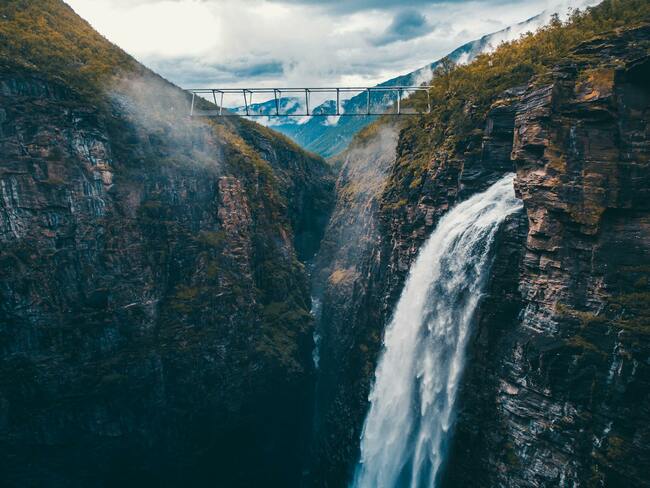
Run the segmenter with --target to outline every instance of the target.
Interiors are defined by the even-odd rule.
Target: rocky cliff
[[[338,331],[334,337],[323,336],[322,354],[337,365],[328,371],[322,362],[323,393],[315,456],[316,486],[344,486],[358,457],[358,443],[382,332],[420,245],[450,206],[491,184],[506,172],[516,171],[516,191],[524,203],[524,212],[508,220],[501,230],[495,248],[490,284],[478,312],[460,399],[459,416],[441,486],[457,487],[648,486],[649,435],[644,420],[650,407],[647,356],[647,276],[650,247],[647,200],[649,170],[648,113],[650,106],[650,27],[643,23],[638,27],[613,31],[584,43],[547,68],[521,77],[515,74],[509,87],[492,98],[487,108],[462,98],[452,115],[460,120],[424,117],[401,128],[394,153],[377,160],[392,159],[372,200],[372,216],[357,220],[358,227],[377,236],[364,254],[349,261],[346,246],[339,250],[337,268],[328,270],[320,329]],[[453,74],[448,78],[452,94],[460,91]],[[484,65],[491,68],[500,61],[498,56]],[[484,83],[495,83],[486,75]]]
[[[469,137],[458,152],[450,153],[442,149],[432,154],[427,169],[414,178],[411,172],[426,151],[419,138],[430,129],[424,119],[408,127],[383,127],[357,140],[343,156],[344,165],[337,183],[338,202],[319,254],[322,275],[318,283],[323,284],[322,309],[318,324],[322,335],[321,352],[322,359],[318,377],[316,422],[318,426],[314,458],[314,486],[345,486],[349,480],[351,465],[357,461],[360,431],[367,409],[367,399],[381,342],[383,326],[389,319],[409,269],[421,245],[447,210],[459,199],[485,189],[513,168],[509,156],[512,144],[516,97],[509,92],[487,114],[484,130]],[[521,215],[508,224],[509,229],[522,225]],[[519,253],[521,248],[514,244],[510,252]]]
[[[648,115],[650,110],[650,13],[645,0],[612,0],[562,26],[559,22],[460,69],[445,65],[433,84],[433,114],[399,122],[383,120],[363,131],[338,161],[337,204],[331,216],[334,182],[328,165],[270,130],[236,119],[218,122],[187,117],[188,97],[99,36],[59,0],[11,0],[0,7],[0,485],[11,486],[346,486],[358,456],[359,438],[383,331],[419,248],[448,209],[513,170],[524,210],[506,221],[495,243],[491,277],[477,314],[460,393],[458,418],[440,485],[448,487],[648,486],[650,460],[648,339],[650,248]],[[314,331],[310,293],[322,304]]]
[[[312,380],[310,296],[304,261],[316,252],[332,202],[333,179],[324,160],[307,154],[281,136],[244,121],[217,123],[187,117],[188,97],[105,41],[60,1],[41,2],[11,1],[0,7],[0,427],[0,483],[4,486],[204,486],[291,486],[297,484],[306,441]]]
[[[481,317],[476,350],[479,356],[470,365],[456,450],[450,460],[450,485],[465,486],[497,486],[648,486],[650,433],[645,421],[650,405],[650,372],[648,368],[647,276],[650,248],[648,193],[650,180],[648,126],[650,106],[650,30],[648,26],[585,43],[575,51],[575,59],[556,67],[548,78],[533,84],[520,98],[515,121],[515,134],[512,156],[517,170],[516,189],[526,208],[528,231],[520,258],[518,272],[510,272],[518,286],[518,313],[495,320],[489,315]]]
[[[393,163],[398,134],[397,127],[383,126],[378,130],[363,131],[339,162],[342,164],[337,183],[337,205],[326,230],[321,249],[315,261],[316,274],[313,278],[315,297],[322,305],[317,316],[317,331],[319,338],[319,366],[316,385],[313,440],[308,471],[308,486],[344,486],[349,481],[341,467],[346,465],[358,448],[358,430],[352,427],[359,423],[359,406],[364,404],[363,394],[373,371],[373,362],[369,359],[375,355],[381,331],[378,325],[382,318],[380,281],[381,265],[380,245],[382,241],[378,195],[384,190],[387,176]]]

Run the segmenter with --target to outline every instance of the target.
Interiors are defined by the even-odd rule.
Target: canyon
[[[187,94],[139,66],[97,34],[60,1],[37,6],[29,1],[1,9],[16,20],[43,8],[53,29],[69,33],[75,43],[64,56],[74,62],[85,46],[100,51],[96,62],[119,55],[123,71],[100,87],[56,73],[63,65],[37,52],[11,53],[0,61],[0,380],[0,485],[9,486],[202,485],[216,479],[225,486],[296,485],[309,416],[304,409],[312,379],[310,297],[304,260],[316,250],[333,200],[333,175],[324,160],[307,154],[283,137],[243,120],[224,124],[192,120],[187,115]]]
[[[272,130],[239,118],[212,120],[188,117],[189,95],[146,68],[95,32],[63,2],[14,0],[0,7],[0,481],[3,486],[103,486],[346,487],[353,481],[362,454],[364,422],[375,422],[369,411],[373,385],[380,385],[384,331],[399,314],[396,305],[411,296],[406,284],[426,241],[456,211],[508,178],[513,204],[495,222],[480,259],[486,273],[471,290],[460,374],[454,387],[449,435],[430,449],[439,465],[421,476],[422,487],[650,487],[650,335],[650,21],[641,1],[606,2],[581,22],[619,10],[639,18],[576,43],[567,55],[529,70],[523,63],[498,70],[503,59],[510,63],[508,47],[465,68],[435,73],[445,90],[440,111],[406,120],[383,117],[361,130],[343,152],[325,161]],[[477,77],[496,94],[471,101],[462,97],[462,75]],[[562,35],[564,27],[555,24],[531,45]],[[426,286],[442,286],[448,277],[428,274],[422,267]],[[425,350],[429,337],[415,337],[411,353]],[[408,418],[408,400],[396,413]]]

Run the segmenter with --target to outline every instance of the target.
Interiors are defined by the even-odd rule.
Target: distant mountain
[[[378,116],[340,117],[333,116],[329,117],[310,117],[268,118],[256,117],[256,121],[268,126],[288,136],[304,148],[325,157],[330,157],[340,152],[346,148],[356,133],[376,119]],[[551,9],[543,12],[525,21],[467,43],[452,51],[447,57],[457,63],[468,63],[481,53],[491,52],[503,42],[515,39],[526,32],[535,30],[548,22],[556,9]],[[412,72],[381,83],[376,86],[413,86],[428,82],[432,77],[434,71],[442,60],[438,60]],[[343,112],[364,111],[367,103],[366,94],[362,93],[342,102]],[[305,112],[304,101],[293,97],[281,98],[281,111],[288,114]],[[273,115],[276,111],[275,99],[266,102],[249,105],[252,113]],[[315,108],[313,112],[335,113],[334,101],[329,100]],[[372,105],[383,102],[388,106],[391,102],[385,94],[374,94],[371,101]],[[246,112],[242,106],[233,110],[242,115]]]

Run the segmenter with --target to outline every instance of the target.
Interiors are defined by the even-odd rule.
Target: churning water
[[[465,358],[465,352],[473,316],[489,271],[491,244],[500,225],[506,217],[521,208],[521,203],[515,196],[513,188],[514,175],[509,174],[483,192],[452,208],[442,219],[421,250],[411,269],[392,319],[385,332],[384,347],[375,375],[375,382],[369,398],[370,404],[361,439],[361,457],[351,486],[357,488],[415,488],[434,487],[445,453],[454,416],[454,405]]]

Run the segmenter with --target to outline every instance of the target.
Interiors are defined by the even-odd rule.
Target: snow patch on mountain
[[[265,125],[271,126],[294,140],[306,149],[327,157],[331,156],[345,149],[356,133],[376,119],[376,116],[351,117],[341,117],[334,115],[325,117],[274,117],[256,118],[255,120]],[[451,52],[447,57],[458,64],[467,64],[481,54],[493,52],[501,43],[514,40],[529,32],[533,32],[547,24],[556,13],[564,21],[571,13],[571,7],[579,6],[581,8],[597,5],[601,0],[565,0],[529,19],[465,44]],[[430,82],[441,59],[409,73],[384,82],[376,86],[418,86]],[[341,111],[364,113],[366,105],[366,95],[362,93],[341,103]],[[320,104],[314,103],[313,113],[337,113],[331,110],[331,105],[336,103],[332,100],[327,100]],[[269,104],[272,108],[268,115],[275,113],[275,102],[272,100],[261,105]],[[384,100],[386,108],[390,107],[390,101]],[[379,100],[373,100],[373,104],[383,103]],[[304,112],[304,104],[299,109]],[[240,113],[241,107],[235,109]]]

